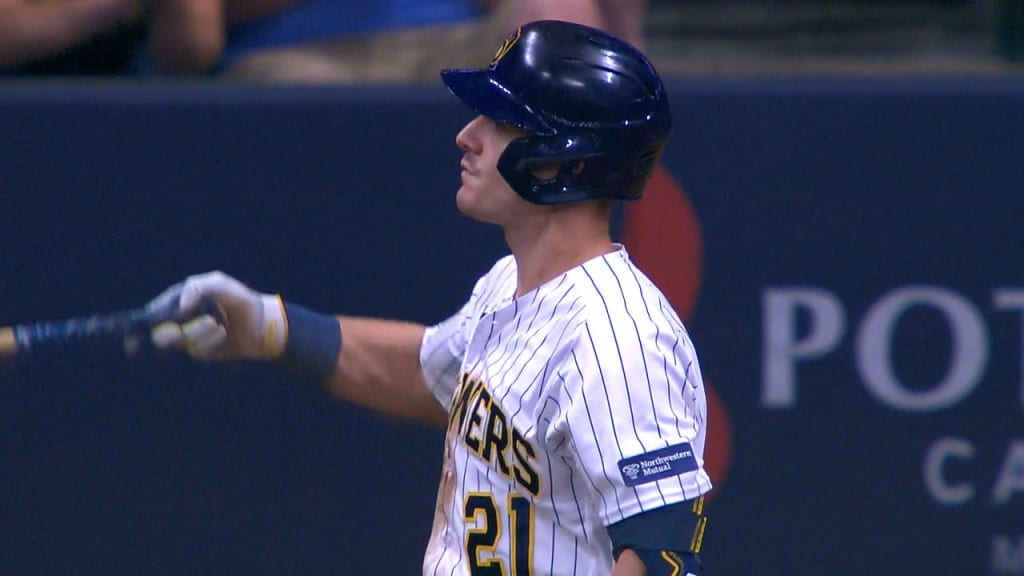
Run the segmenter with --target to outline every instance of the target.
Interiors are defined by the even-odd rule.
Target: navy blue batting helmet
[[[662,81],[648,59],[633,46],[600,30],[569,22],[547,20],[528,23],[506,38],[487,69],[445,70],[440,73],[447,87],[469,107],[494,120],[515,125],[530,133],[511,142],[498,161],[498,170],[515,191],[529,201],[540,204],[556,204],[591,199],[638,199],[654,169],[672,126],[669,105]],[[531,166],[561,164],[555,178],[540,181],[531,174]]]

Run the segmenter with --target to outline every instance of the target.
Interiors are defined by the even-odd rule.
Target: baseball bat
[[[0,359],[12,359],[18,357],[28,357],[55,353],[120,341],[128,354],[136,351],[127,349],[131,343],[137,345],[148,338],[148,332],[159,323],[171,319],[168,313],[158,314],[144,308],[140,308],[50,321],[41,321],[0,327]]]
[[[149,333],[155,326],[170,320],[181,321],[209,314],[222,324],[224,316],[215,302],[211,300],[203,302],[199,309],[182,318],[175,306],[163,306],[155,308],[143,307],[57,320],[32,322],[0,327],[0,360],[8,360],[55,354],[96,346],[120,344],[126,356],[131,356],[149,341]]]

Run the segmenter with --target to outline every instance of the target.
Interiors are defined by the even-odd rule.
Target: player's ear
[[[529,169],[532,177],[538,181],[545,182],[553,180],[559,173],[565,164],[557,162],[550,162],[548,163],[540,163],[532,164]],[[579,160],[571,164],[570,171],[572,175],[577,175],[583,170],[584,164],[584,160]]]

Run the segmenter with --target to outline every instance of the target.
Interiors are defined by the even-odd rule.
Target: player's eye
[[[511,123],[503,121],[495,121],[496,126],[498,131],[502,133],[509,133],[515,136],[523,136],[528,134],[528,132],[522,128]]]

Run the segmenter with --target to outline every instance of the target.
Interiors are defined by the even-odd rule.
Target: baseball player
[[[180,346],[199,358],[273,358],[300,370],[337,396],[377,410],[446,426],[446,440],[434,524],[423,562],[423,575],[589,576],[700,575],[699,556],[704,530],[703,496],[713,487],[703,463],[707,414],[701,371],[689,335],[659,289],[631,262],[625,247],[610,240],[610,223],[614,201],[639,199],[671,129],[670,112],[664,88],[651,63],[637,49],[599,30],[556,20],[527,23],[504,41],[487,68],[441,72],[448,89],[479,114],[457,134],[456,143],[464,152],[457,205],[465,215],[502,227],[511,252],[480,278],[461,310],[433,327],[380,319],[324,315],[250,288],[219,271],[191,277],[157,299],[176,299],[184,313],[214,299],[223,317],[202,315],[187,322],[161,324],[152,334],[157,346]]]

